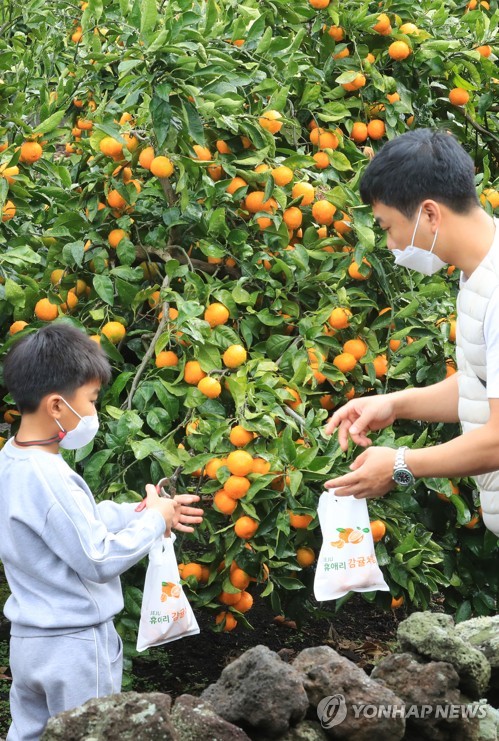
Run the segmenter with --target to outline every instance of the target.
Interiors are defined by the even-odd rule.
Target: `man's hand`
[[[368,432],[380,430],[392,425],[396,418],[394,403],[390,395],[375,395],[352,400],[335,412],[327,423],[324,431],[328,434],[333,434],[338,428],[338,441],[343,451],[348,450],[348,436],[356,444],[366,448],[373,443],[367,436]]]
[[[180,502],[159,496],[154,485],[148,483],[145,488],[147,496],[146,499],[146,508],[158,510],[165,520],[165,536],[170,535],[172,527],[176,527],[179,523],[181,506]]]
[[[395,486],[392,476],[396,453],[395,449],[384,447],[372,447],[359,455],[350,466],[352,472],[325,482],[325,488],[334,488],[337,495],[342,496],[352,495],[358,498],[374,498],[383,496]]]
[[[175,495],[173,498],[176,502],[180,504],[180,512],[177,524],[173,526],[177,530],[183,532],[193,532],[195,528],[191,526],[202,522],[205,510],[189,506],[195,502],[199,501],[200,497],[196,495],[184,494],[180,495]]]

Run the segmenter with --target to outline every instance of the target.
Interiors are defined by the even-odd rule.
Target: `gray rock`
[[[407,733],[407,738],[420,740],[429,739],[436,741],[480,741],[478,719],[463,718],[461,708],[470,704],[468,699],[459,690],[459,676],[451,663],[441,662],[422,663],[418,656],[408,653],[391,655],[382,659],[374,669],[371,676],[397,691],[405,706]],[[422,718],[423,708],[425,714]]]
[[[156,692],[145,694],[130,692],[90,700],[80,707],[59,714],[50,719],[40,741],[125,741],[178,741],[178,737],[171,723],[170,716],[171,699],[169,695]]]
[[[433,660],[447,662],[453,665],[460,677],[460,685],[465,693],[472,699],[478,699],[483,696],[489,684],[491,673],[491,667],[484,655],[477,649],[472,647],[456,634],[455,627],[451,616],[427,612],[414,613],[400,623],[397,633],[398,641],[402,651],[412,652]]]
[[[479,729],[479,737],[480,741],[498,741],[499,737],[499,710],[493,708],[489,705],[485,705],[486,714],[485,717],[480,719]]]
[[[343,696],[344,700],[338,700],[337,711],[333,718],[339,719],[341,711],[346,712],[346,717],[340,722],[326,729],[327,718],[322,717],[324,729],[328,737],[358,741],[396,741],[404,737],[405,721],[402,717],[391,718],[366,716],[360,711],[363,706],[399,706],[403,704],[399,697],[388,687],[373,680],[362,670],[328,646],[321,646],[303,650],[294,660],[293,665],[303,676],[303,683],[308,696],[310,705],[315,709],[327,697]]]
[[[210,702],[218,715],[230,722],[242,727],[250,733],[250,729],[258,731],[262,737],[266,735],[277,737],[287,732],[291,726],[296,724],[305,717],[308,706],[308,700],[299,674],[292,666],[282,661],[275,653],[265,646],[259,645],[247,651],[224,669],[218,681],[210,686],[202,693],[201,698]]]
[[[328,737],[318,722],[307,720],[302,721],[296,726],[292,728],[283,736],[279,736],[279,741],[327,741]],[[268,737],[263,737],[259,734],[252,737],[254,741],[274,741]]]
[[[483,653],[487,659],[492,668],[499,668],[499,614],[494,616],[479,617],[458,623],[455,627],[455,632],[462,640]]]
[[[217,741],[250,741],[248,735],[241,729],[217,715],[213,707],[209,702],[201,700],[200,698],[186,694],[178,697],[171,714],[171,721],[178,735],[179,741]]]

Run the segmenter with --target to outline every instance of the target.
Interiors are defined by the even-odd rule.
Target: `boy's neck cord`
[[[56,435],[51,438],[42,440],[26,441],[21,442],[17,438],[17,436],[14,436],[15,443],[20,446],[24,447],[49,445],[54,443],[59,442],[63,439],[66,434],[65,432],[59,431]]]

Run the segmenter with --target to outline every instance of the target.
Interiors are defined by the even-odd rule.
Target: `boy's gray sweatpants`
[[[121,688],[123,658],[122,643],[112,621],[74,633],[60,635],[28,637],[11,636],[10,653],[10,666],[13,678],[10,694],[12,723],[7,736],[7,741],[38,741],[50,717],[58,713],[78,706],[90,699],[120,692]]]

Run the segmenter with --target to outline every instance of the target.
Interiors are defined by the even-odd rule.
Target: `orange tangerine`
[[[167,367],[174,367],[178,365],[179,361],[178,355],[172,351],[161,351],[157,356],[155,360],[156,367],[160,368]]]
[[[248,184],[243,178],[239,177],[234,177],[226,188],[226,192],[232,195],[235,191],[239,189],[247,186]]]
[[[344,343],[343,348],[343,352],[352,354],[358,361],[366,354],[367,350],[367,345],[360,337],[355,339],[351,339]]]
[[[184,370],[184,380],[189,384],[198,386],[197,385],[201,380],[208,375],[202,370],[200,363],[196,360],[186,362]]]
[[[227,367],[232,369],[237,368],[245,362],[247,358],[247,352],[245,348],[241,345],[234,344],[228,347],[224,352],[222,358],[224,363]]]
[[[238,601],[234,603],[233,608],[239,612],[244,613],[251,609],[253,605],[253,597],[248,591],[242,590]]]
[[[449,92],[449,101],[454,105],[458,106],[462,106],[466,105],[469,101],[470,97],[467,91],[460,87],[456,87]]]
[[[313,518],[311,515],[305,514],[298,514],[288,511],[288,514],[291,527],[295,529],[307,529]]]
[[[153,146],[148,146],[141,151],[139,155],[138,161],[141,167],[145,169],[150,170],[151,164],[155,158],[155,154]]]
[[[254,438],[254,433],[245,429],[242,425],[235,425],[231,430],[229,437],[230,442],[236,447],[243,447],[251,442]]]
[[[251,473],[253,468],[253,457],[246,451],[238,450],[230,453],[227,457],[227,466],[231,474],[235,476],[244,477]]]
[[[281,165],[271,170],[271,175],[277,185],[282,187],[287,185],[293,180],[294,174],[293,170],[287,166]]]
[[[357,360],[355,356],[348,352],[344,352],[335,356],[333,360],[333,365],[339,369],[342,373],[346,373],[352,371],[355,367],[357,363]]]
[[[247,540],[253,537],[256,533],[258,529],[259,523],[254,519],[250,517],[245,515],[237,519],[234,525],[234,531],[237,536]]]
[[[218,510],[223,514],[230,515],[234,512],[237,507],[237,500],[231,497],[221,488],[214,496],[213,503]]]
[[[36,304],[34,310],[35,316],[39,319],[43,321],[51,321],[55,319],[58,315],[58,306],[50,302],[48,298],[41,298]]]
[[[150,163],[149,168],[152,174],[159,178],[169,178],[173,174],[174,170],[174,166],[172,162],[168,157],[164,156],[156,156]]]
[[[411,49],[408,44],[404,41],[399,40],[393,42],[388,49],[388,53],[391,58],[396,61],[401,61],[406,59],[411,53]]]
[[[12,323],[9,329],[9,333],[11,336],[21,331],[27,326],[28,326],[28,323],[22,320],[19,320]]]
[[[228,310],[223,304],[215,302],[209,305],[206,309],[203,316],[204,320],[213,328],[213,327],[227,323],[230,315]]]
[[[239,499],[245,496],[251,485],[249,479],[243,476],[239,476],[231,475],[224,484],[223,489],[227,495],[233,499]]]
[[[315,202],[312,207],[312,216],[318,224],[327,226],[333,223],[336,207],[328,201],[324,200],[320,200]]]
[[[221,394],[222,388],[220,383],[216,379],[212,377],[206,376],[199,381],[197,385],[198,390],[206,396],[211,399],[217,398]]]
[[[260,126],[268,131],[272,134],[276,134],[281,130],[283,123],[281,120],[283,115],[279,112],[274,110],[270,110],[263,113],[259,120]]]
[[[231,613],[227,611],[223,611],[216,615],[215,620],[216,625],[223,624],[223,631],[228,632],[232,631],[237,625],[237,621],[235,617]]]
[[[105,336],[111,343],[116,345],[122,340],[123,340],[126,334],[126,330],[124,326],[120,322],[114,321],[109,321],[103,326],[101,330],[101,334]]]
[[[298,182],[293,186],[292,191],[292,198],[295,199],[301,198],[299,206],[308,206],[314,201],[315,197],[315,189],[310,183],[306,182]]]
[[[253,458],[251,473],[263,475],[269,474],[271,466],[269,462],[262,458]]]
[[[338,330],[347,328],[349,325],[349,321],[352,315],[351,311],[347,308],[343,307],[337,307],[333,309],[328,320],[328,322],[332,328]]]

